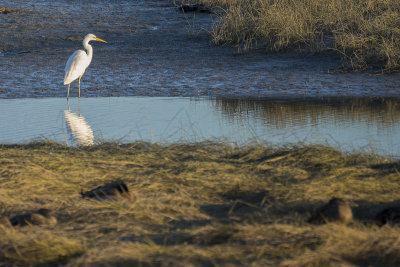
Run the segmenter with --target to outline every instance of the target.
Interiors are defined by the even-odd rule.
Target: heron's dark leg
[[[68,88],[67,97],[67,101],[69,98],[69,96],[70,84],[68,84]]]
[[[80,76],[78,81],[79,93],[79,99],[80,97],[80,84],[81,76]]]

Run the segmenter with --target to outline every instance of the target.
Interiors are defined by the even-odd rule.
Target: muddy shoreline
[[[196,13],[183,13],[178,10],[168,1],[69,1],[65,0],[53,1],[18,1],[0,1],[0,5],[13,10],[24,10],[24,12],[0,14],[1,29],[0,52],[0,98],[61,97],[65,96],[66,90],[62,84],[65,62],[73,51],[81,48],[80,38],[90,32],[108,41],[108,44],[94,44],[94,57],[91,65],[82,79],[82,97],[109,96],[211,96],[264,98],[269,97],[349,96],[366,97],[374,96],[383,97],[400,97],[399,82],[400,74],[377,75],[369,73],[329,73],[341,66],[340,58],[330,54],[308,55],[297,53],[271,54],[264,51],[255,51],[245,54],[238,54],[238,49],[234,47],[217,47],[212,44],[209,31],[216,19],[215,15]],[[73,85],[71,95],[77,95],[77,84]]]

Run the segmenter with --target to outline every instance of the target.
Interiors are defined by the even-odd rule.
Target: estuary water
[[[0,100],[0,143],[25,143],[35,140],[44,140],[48,139],[71,145],[89,145],[109,141],[124,143],[138,141],[144,141],[165,143],[178,142],[199,142],[207,140],[222,141],[238,144],[260,143],[271,145],[283,145],[305,143],[330,145],[345,151],[365,151],[387,156],[400,157],[400,99],[369,98],[365,99],[355,98],[298,99],[252,99],[200,98],[164,97],[97,97],[95,98],[71,98],[68,103],[65,98],[44,98],[4,99]]]

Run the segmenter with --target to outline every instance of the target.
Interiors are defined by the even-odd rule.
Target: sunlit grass
[[[91,147],[73,148],[50,142],[0,147],[0,199],[1,215],[10,217],[44,207],[53,209],[59,222],[55,227],[43,226],[29,226],[12,229],[0,228],[0,262],[4,264],[45,264],[66,263],[72,265],[131,265],[148,264],[152,265],[223,264],[264,266],[269,265],[319,265],[327,263],[357,264],[372,261],[382,264],[396,264],[400,262],[398,255],[399,246],[398,227],[387,226],[379,228],[369,222],[378,211],[398,199],[399,184],[398,161],[362,154],[345,154],[332,148],[320,146],[302,146],[286,148],[273,148],[260,145],[236,147],[228,144],[211,142],[161,145],[140,142],[122,145],[107,143]],[[320,226],[310,225],[305,222],[315,208],[335,196],[347,199],[352,205],[357,220],[348,226],[331,224]],[[81,198],[79,193],[117,179],[123,180],[137,197],[135,204],[125,200],[101,201]]]
[[[387,71],[398,70],[400,65],[400,2],[396,0],[296,0],[219,0],[215,1],[205,0],[198,0],[192,2],[200,2],[219,10],[220,18],[212,33],[215,44],[233,43],[244,49],[250,49],[256,47],[263,47],[270,51],[285,51],[297,49],[312,53],[324,51],[334,51],[342,57],[344,65],[354,69],[381,68]]]

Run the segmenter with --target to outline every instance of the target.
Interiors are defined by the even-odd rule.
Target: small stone
[[[182,12],[194,12],[207,13],[211,13],[211,9],[209,8],[208,8],[202,4],[183,4],[178,7]]]
[[[352,210],[349,204],[345,200],[338,198],[332,198],[327,204],[317,209],[308,221],[309,223],[316,224],[323,224],[329,222],[336,222],[340,223],[347,224],[351,222],[353,218]]]

